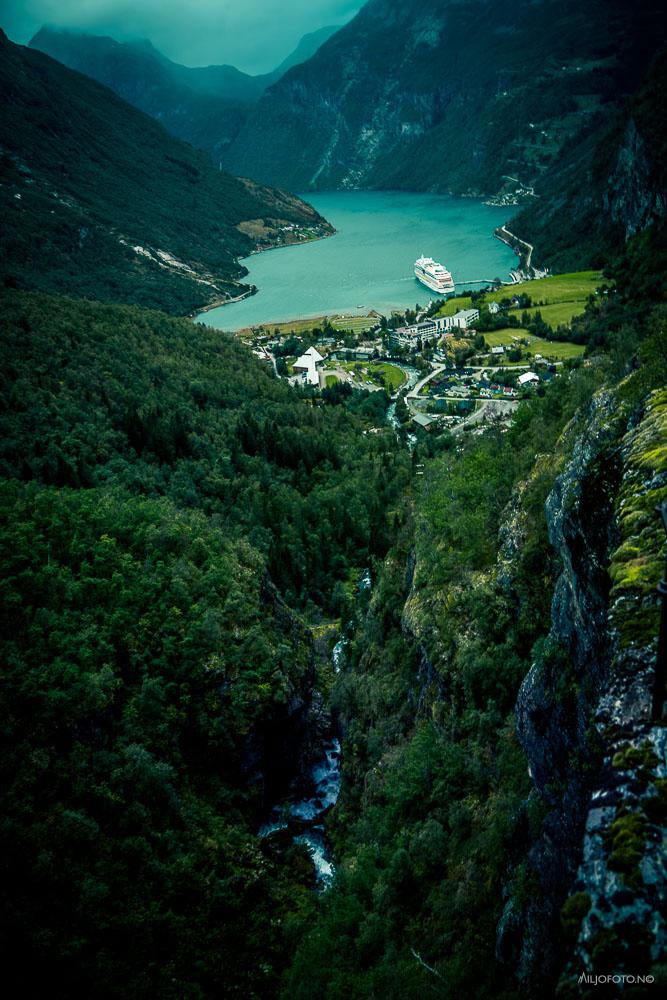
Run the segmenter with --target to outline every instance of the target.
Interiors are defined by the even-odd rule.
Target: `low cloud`
[[[13,40],[25,44],[44,23],[99,34],[108,34],[120,40],[147,38],[167,56],[188,66],[230,63],[248,72],[257,73],[270,70],[292,51],[302,36],[325,25],[345,23],[363,4],[363,0],[187,0],[101,0],[8,0],[4,0],[2,7],[3,27]]]

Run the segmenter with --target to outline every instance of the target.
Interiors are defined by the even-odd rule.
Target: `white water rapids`
[[[311,768],[308,777],[308,795],[295,802],[286,802],[273,808],[269,820],[259,828],[258,835],[264,837],[288,828],[291,820],[300,821],[301,827],[306,826],[293,840],[297,843],[303,843],[309,851],[322,889],[331,883],[335,871],[325,837],[322,821],[329,810],[336,803],[340,789],[340,741],[333,737],[323,748],[322,756]]]

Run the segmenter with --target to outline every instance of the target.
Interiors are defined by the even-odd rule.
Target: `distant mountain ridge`
[[[331,228],[311,207],[292,195],[239,179],[214,168],[206,155],[170,136],[163,127],[100,84],[37,51],[15,45],[0,32],[0,87],[6,100],[0,119],[0,205],[4,219],[0,234],[0,265],[6,283],[52,292],[160,307],[181,314],[241,292],[245,270],[237,261],[257,246],[256,230],[266,246],[286,239],[285,226],[296,223],[302,238],[331,232]]]
[[[124,99],[157,119],[175,136],[210,152],[216,159],[239,131],[253,104],[259,100],[263,92],[292,67],[308,59],[338,28],[324,27],[303,37],[294,51],[273,72],[255,76],[247,74],[230,65],[214,65],[194,68],[183,66],[168,59],[146,39],[133,42],[119,42],[108,36],[98,36],[45,26],[31,39],[29,46],[106,85]]]

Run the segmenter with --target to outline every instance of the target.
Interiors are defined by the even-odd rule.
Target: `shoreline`
[[[510,231],[506,223],[494,230],[494,236],[501,242],[510,248],[518,256],[521,269],[525,268],[531,278],[532,276],[531,272],[535,270],[532,265],[532,255],[534,250],[534,246]],[[526,248],[526,250],[521,250],[518,244]]]
[[[256,285],[246,286],[247,290],[237,296],[220,300],[216,300],[202,307],[198,307],[197,311],[189,314],[190,318],[194,319],[199,316],[210,311],[232,303],[238,302],[253,296],[259,292]]]
[[[259,288],[253,284],[246,287],[246,291],[234,297],[215,300],[188,314],[189,318],[193,319],[215,309],[244,300],[258,294]],[[337,231],[332,226],[332,232],[309,238],[305,240],[252,250],[246,257],[239,258],[237,263],[254,255],[267,253],[273,250],[279,250],[288,247],[304,246],[336,235]]]
[[[365,313],[360,313],[352,316],[338,312],[318,313],[307,316],[293,317],[283,320],[274,320],[242,327],[232,332],[236,335],[249,334],[256,330],[291,326],[311,322],[315,323],[334,320],[343,321],[347,319],[361,319],[378,320],[382,314],[371,308]]]
[[[332,227],[332,232],[323,234],[318,236],[314,236],[304,240],[296,241],[292,243],[284,243],[277,245],[252,250],[247,256],[238,260],[245,260],[252,256],[286,248],[303,246],[329,238],[337,234],[337,230]]]

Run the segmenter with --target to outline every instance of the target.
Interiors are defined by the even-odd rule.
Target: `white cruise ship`
[[[449,292],[454,291],[455,287],[454,282],[450,273],[442,264],[436,262],[431,258],[421,256],[415,263],[414,268],[414,272],[417,279],[432,291],[442,294]]]

